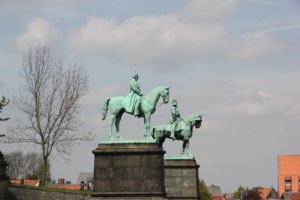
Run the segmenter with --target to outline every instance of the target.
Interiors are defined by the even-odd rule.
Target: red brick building
[[[300,155],[288,155],[284,156],[278,156],[278,185],[279,197],[281,197],[283,193],[287,192],[298,193],[300,192]]]
[[[278,195],[274,188],[260,188],[258,191],[262,199],[262,200],[271,199],[278,199]]]

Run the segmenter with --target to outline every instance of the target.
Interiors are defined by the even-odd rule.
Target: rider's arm
[[[141,96],[142,94],[139,86],[135,81],[131,81],[130,84],[131,89],[137,94]]]

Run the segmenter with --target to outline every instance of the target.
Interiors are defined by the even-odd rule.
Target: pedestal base
[[[139,199],[165,199],[166,193],[165,194],[164,175],[164,164],[163,157],[165,153],[159,145],[155,143],[105,143],[99,145],[93,152],[95,156],[94,173],[94,181],[92,199]]]
[[[165,184],[167,196],[168,199],[172,199],[181,200],[185,199],[194,200],[200,200],[199,187],[198,170],[199,166],[194,159],[167,159],[164,160],[165,174]]]

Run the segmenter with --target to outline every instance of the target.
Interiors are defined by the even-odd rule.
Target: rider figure
[[[139,76],[138,73],[135,72],[135,73],[132,78],[130,82],[130,93],[132,94],[133,108],[133,113],[135,117],[137,117],[139,113],[139,107],[141,96],[143,96],[143,94],[141,92],[140,87],[137,81],[138,81]]]
[[[178,108],[177,106],[177,102],[174,98],[174,100],[172,100],[172,109],[171,107],[172,121],[171,119],[170,123],[172,126],[171,135],[171,139],[175,140],[175,132],[179,122],[181,119],[180,113]]]

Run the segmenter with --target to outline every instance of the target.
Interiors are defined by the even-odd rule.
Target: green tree
[[[259,187],[253,187],[251,190],[247,189],[246,190],[246,191],[242,193],[241,199],[244,200],[262,200],[262,199],[259,189],[261,188]]]
[[[201,200],[212,200],[211,194],[208,192],[206,185],[204,180],[200,180],[199,183],[199,189]]]
[[[236,191],[234,193],[234,197],[235,199],[248,200],[261,200],[260,191],[258,190],[262,187],[254,187],[250,189],[248,187],[244,187],[240,185]]]
[[[237,199],[241,199],[242,194],[247,190],[248,190],[247,186],[245,189],[244,187],[240,185],[236,191],[234,193],[234,198]]]

